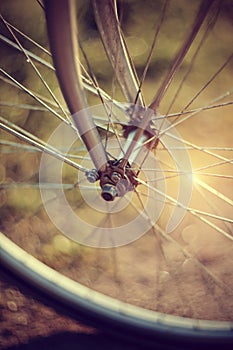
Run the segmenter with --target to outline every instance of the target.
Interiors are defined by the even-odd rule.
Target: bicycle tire
[[[77,316],[77,311],[81,311],[81,314],[97,326],[102,322],[102,327],[106,329],[111,321],[111,327],[121,334],[127,328],[128,335],[132,340],[137,333],[139,342],[142,337],[147,337],[147,341],[150,345],[154,345],[155,340],[159,344],[166,345],[172,347],[174,343],[186,345],[191,344],[195,345],[208,343],[215,344],[232,344],[232,323],[216,323],[209,321],[190,321],[192,325],[187,326],[189,322],[188,318],[181,319],[175,316],[162,316],[162,321],[159,314],[159,321],[149,321],[154,318],[156,313],[152,314],[148,311],[148,321],[137,316],[137,310],[140,315],[146,311],[143,312],[135,307],[119,302],[119,306],[120,312],[114,313],[106,307],[97,305],[94,301],[92,305],[90,299],[82,298],[75,301],[69,294],[69,290],[63,289],[58,288],[54,289],[55,284],[50,282],[41,272],[42,283],[39,283],[39,288],[46,289],[44,292],[53,297],[58,298],[65,308],[69,305],[69,311],[75,319]],[[16,248],[15,244],[10,242],[4,237],[2,237],[2,256],[5,264],[17,274],[22,274],[24,278],[34,285],[38,287],[39,276],[32,267],[29,267],[24,263],[29,261],[27,253],[23,253],[20,248]],[[112,299],[105,298],[105,301],[109,300],[108,304],[114,305]],[[43,265],[43,270],[51,272],[50,268]],[[71,282],[79,289],[79,284],[75,282]],[[58,283],[61,277],[57,276],[56,283]],[[20,254],[24,255],[23,261],[21,261]],[[125,310],[130,310],[129,315],[126,314]],[[199,328],[200,324],[207,328]],[[98,299],[98,292],[91,292],[96,294]],[[15,260],[14,254],[19,257]],[[19,251],[16,254],[12,251]],[[38,266],[42,266],[39,261]],[[31,280],[31,276],[35,275]]]
[[[122,337],[138,343],[142,343],[148,346],[156,346],[163,345],[166,349],[175,348],[188,345],[195,348],[199,345],[212,344],[212,346],[229,345],[233,343],[233,333],[232,324],[197,320],[194,326],[193,320],[183,319],[179,317],[161,314],[143,310],[102,295],[68,279],[32,257],[2,234],[1,235],[1,257],[5,266],[13,272],[16,278],[22,278],[23,282],[27,282],[36,289],[36,294],[39,299],[45,300],[49,305],[53,305],[67,315],[71,316],[78,321],[83,320],[88,324],[108,332]]]

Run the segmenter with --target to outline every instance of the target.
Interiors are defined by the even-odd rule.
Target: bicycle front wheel
[[[98,8],[99,1],[91,9],[87,3],[78,2],[79,43],[83,77],[77,92],[83,91],[79,100],[66,82],[64,98],[76,107],[68,112],[60,92],[47,50],[23,34],[23,24],[18,24],[16,29],[10,22],[10,5],[3,1],[2,34],[1,38],[8,46],[3,49],[9,58],[8,62],[2,59],[1,78],[4,99],[1,103],[1,159],[1,230],[5,233],[1,237],[2,257],[7,266],[62,305],[74,317],[83,316],[86,320],[150,344],[165,344],[170,347],[182,344],[231,344],[233,300],[232,287],[232,199],[229,190],[232,179],[232,145],[231,136],[232,91],[231,86],[232,60],[229,12],[229,3],[207,1],[208,5],[198,5],[133,1],[124,3],[106,2],[111,7]],[[113,167],[124,157],[145,113],[149,113],[151,124],[135,146],[128,159],[128,175],[137,178],[133,188],[109,201],[101,197],[101,188],[94,168],[108,160]],[[98,127],[102,153],[107,157],[96,162],[95,143],[91,144],[85,129],[78,134],[71,115],[81,116],[83,108]],[[46,46],[44,23],[34,34]],[[35,21],[44,18],[44,13],[33,5]],[[115,39],[103,29],[103,21],[115,30]],[[103,55],[102,44],[97,34],[97,26],[111,65]],[[19,59],[19,71],[16,67],[15,54]],[[79,78],[79,63],[74,79]],[[57,68],[59,82],[64,81]],[[89,106],[81,105],[87,97]],[[70,65],[63,71],[69,71]]]

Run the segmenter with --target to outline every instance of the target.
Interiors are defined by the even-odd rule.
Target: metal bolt
[[[96,169],[92,169],[92,170],[86,172],[86,176],[88,181],[91,183],[93,183],[97,181],[99,177],[99,175]]]
[[[121,180],[122,177],[121,176],[118,172],[114,171],[111,176],[111,179],[116,183]]]

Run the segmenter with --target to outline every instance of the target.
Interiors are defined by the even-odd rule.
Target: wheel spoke
[[[94,10],[95,14],[96,22],[99,28],[99,32],[102,40],[104,44],[106,52],[112,65],[119,83],[126,99],[129,103],[134,103],[137,98],[140,105],[144,105],[143,97],[140,92],[138,95],[139,90],[139,86],[137,74],[128,50],[124,39],[117,13],[116,3],[108,0],[104,2],[93,0]]]
[[[207,0],[209,1],[202,2],[200,6],[199,10],[190,32],[189,35],[178,53],[175,58],[168,73],[160,87],[156,95],[151,103],[149,107],[153,110],[156,111],[158,110],[160,103],[165,93],[170,85],[175,74],[179,68],[184,58],[196,36],[211,7],[213,0]]]
[[[51,146],[50,146],[45,142],[32,135],[25,130],[12,123],[1,117],[0,118],[0,129],[2,129],[13,135],[37,148],[46,153],[56,158],[61,160],[75,168],[84,172],[88,171],[89,170],[82,167],[82,166],[66,157],[66,155],[64,155],[57,149]]]
[[[38,69],[33,62],[33,61],[31,58],[24,49],[20,42],[14,33],[12,29],[5,20],[1,14],[0,16],[1,20],[2,20],[9,32],[11,34],[18,46],[25,56],[27,60],[27,61],[31,66],[45,87],[56,104],[69,122],[71,125],[71,120],[69,116],[64,109],[56,97],[47,83],[43,77]]]
[[[204,216],[216,219],[222,221],[233,223],[233,219],[228,218],[217,215],[203,211],[189,207],[188,208],[184,206],[181,202],[179,202],[174,198],[167,194],[165,194],[166,199],[170,202],[173,206],[182,208],[189,212],[196,217],[206,223],[211,227],[212,227],[217,231],[221,233],[226,237],[231,240],[233,240],[233,236],[230,235],[219,227],[211,222],[207,219]],[[159,190],[140,179],[137,179],[139,183],[149,188],[156,193],[160,195],[164,194]]]
[[[0,185],[1,229],[7,237],[44,263],[54,269],[60,278],[59,287],[71,289],[67,304],[76,300],[75,283],[84,288],[84,297],[90,307],[98,301],[95,292],[114,316],[132,318],[132,330],[140,318],[142,327],[149,324],[153,330],[158,324],[167,330],[193,331],[191,339],[200,334],[209,334],[209,327],[215,332],[221,327],[231,328],[233,299],[232,288],[233,201],[230,190],[233,177],[232,172],[231,112],[232,108],[232,49],[227,8],[224,2],[211,0],[182,4],[168,0],[162,2],[140,1],[92,0],[93,8],[81,1],[77,3],[77,14],[71,7],[66,14],[78,20],[78,31],[67,21],[60,20],[64,14],[61,7],[74,3],[70,0],[45,0],[43,7],[22,16],[8,13],[8,2],[4,0],[0,39],[2,46],[0,61],[0,149]],[[47,47],[44,18],[47,4],[54,3],[54,21],[48,21],[52,27],[51,44],[56,70],[51,62],[52,56]],[[84,134],[90,126],[96,130],[96,135]],[[92,153],[96,145],[97,139],[103,151]],[[37,32],[27,35],[35,26]],[[12,24],[20,22],[20,30]],[[102,188],[106,183],[108,187],[105,193]],[[112,200],[106,201],[106,192]],[[177,321],[173,315],[182,316]],[[36,20],[31,27],[29,20]],[[57,82],[61,82],[61,93]],[[50,276],[53,282],[53,269]],[[76,123],[71,118],[73,113]]]

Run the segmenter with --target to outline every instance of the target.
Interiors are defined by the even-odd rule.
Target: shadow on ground
[[[69,350],[89,350],[93,349],[97,350],[100,349],[104,349],[119,350],[117,349],[126,350],[138,350],[142,349],[141,346],[133,345],[121,340],[117,340],[111,337],[104,334],[92,335],[71,333],[69,332],[63,332],[65,333],[56,334],[52,336],[48,337],[38,338],[32,340],[27,344],[23,344],[7,348],[6,350]]]

